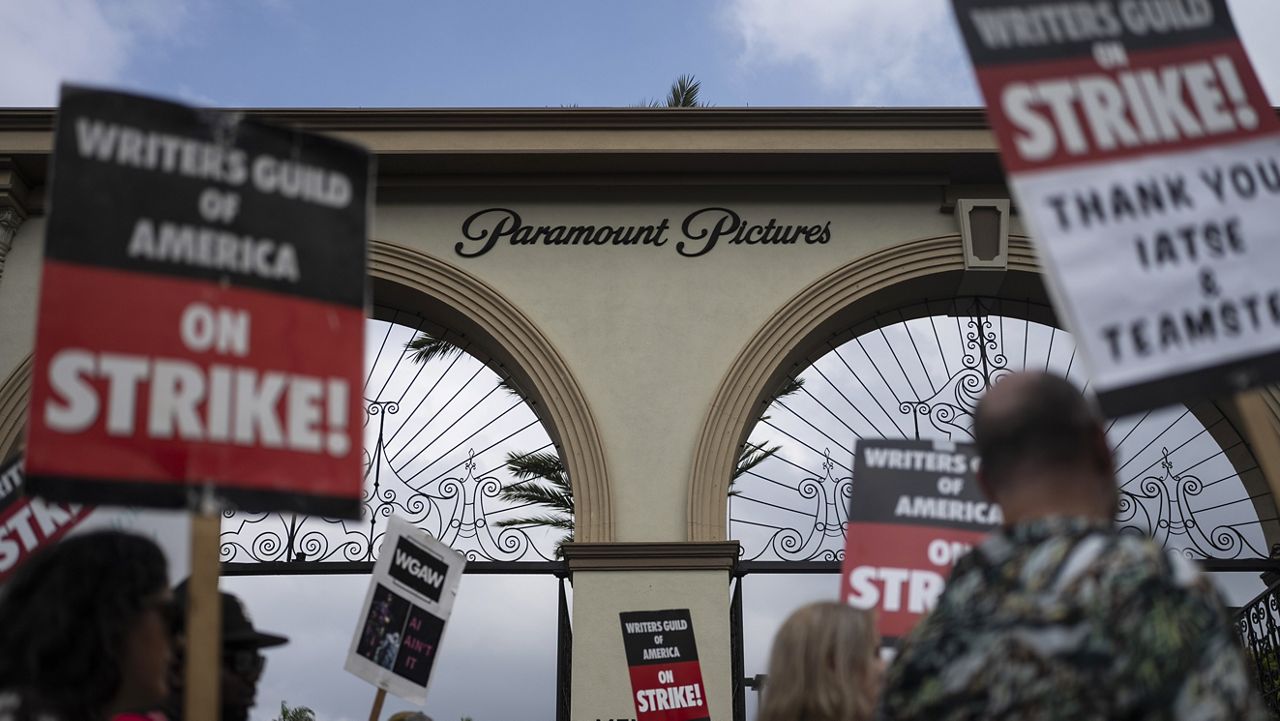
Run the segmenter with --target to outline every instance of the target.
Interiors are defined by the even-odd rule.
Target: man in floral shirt
[[[982,461],[979,480],[987,496],[1002,505],[1007,525],[958,562],[934,611],[905,639],[887,677],[880,713],[883,719],[1117,719],[1259,721],[1268,718],[1220,600],[1208,581],[1187,558],[1165,552],[1148,539],[1120,533],[1113,522],[1118,500],[1113,463],[1103,427],[1078,391],[1064,379],[1042,374],[1021,374],[1006,377],[989,391],[975,414],[975,436]]]

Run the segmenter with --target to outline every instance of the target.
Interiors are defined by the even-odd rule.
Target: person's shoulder
[[[1159,590],[1214,601],[1218,598],[1217,591],[1195,561],[1177,549],[1166,549],[1149,538],[1117,532],[1095,564],[1095,576],[1107,588],[1119,593]]]

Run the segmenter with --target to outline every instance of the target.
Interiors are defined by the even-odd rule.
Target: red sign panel
[[[682,609],[620,613],[624,646],[628,663],[638,721],[709,721],[710,717],[689,611]]]
[[[1004,521],[1000,507],[984,499],[973,476],[978,462],[973,446],[928,441],[861,440],[856,444],[845,557],[842,570],[841,600],[858,608],[878,611],[880,636],[891,641],[907,633],[935,605],[956,560]]]
[[[361,487],[361,387],[369,159],[364,151],[348,144],[146,98],[82,89],[66,89],[59,112],[27,442],[27,471],[32,492],[54,500],[145,506],[183,506],[205,488],[245,510],[293,510],[331,516],[358,516]]]
[[[31,554],[45,545],[54,543],[82,521],[92,511],[89,507],[45,501],[25,496],[21,460],[15,460],[6,466],[0,466],[0,584],[4,583]]]

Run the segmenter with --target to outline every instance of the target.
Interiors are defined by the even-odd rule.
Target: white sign
[[[412,703],[424,704],[429,681],[446,622],[451,612],[462,572],[466,562],[462,555],[401,518],[392,517],[388,525],[345,665],[347,671]]]
[[[1056,306],[1080,345],[1101,405],[1112,416],[1243,389],[1280,377],[1280,124],[1240,44],[1224,0],[1162,4],[1182,10],[1149,16],[1153,4],[1119,0],[1057,3],[1053,8],[1031,0],[952,0],[988,105],[988,114],[1021,209],[1034,236]]]

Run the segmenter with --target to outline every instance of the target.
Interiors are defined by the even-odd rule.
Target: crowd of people
[[[151,539],[121,531],[98,531],[69,538],[43,550],[22,566],[0,594],[0,721],[181,721],[183,715],[185,583],[170,589],[165,555]],[[288,638],[255,630],[238,598],[221,592],[222,658],[219,681],[220,721],[246,721],[256,701],[256,689],[266,661],[260,649],[286,644]]]
[[[820,603],[798,610],[777,633],[761,704],[760,721],[1040,719],[1137,719],[1157,721],[1258,721],[1269,718],[1217,592],[1191,561],[1144,538],[1120,533],[1114,521],[1119,501],[1112,455],[1103,425],[1079,391],[1065,379],[1045,374],[1007,375],[986,394],[975,412],[974,434],[981,462],[978,480],[988,499],[1001,505],[1006,525],[958,561],[936,606],[898,646],[894,660],[880,680],[878,649],[868,612]]]
[[[974,434],[981,460],[978,480],[988,498],[1002,507],[1006,524],[958,561],[936,606],[898,646],[889,668],[883,668],[874,615],[833,601],[801,607],[783,624],[774,641],[758,721],[861,721],[867,719],[1114,719],[1258,721],[1269,718],[1217,592],[1191,562],[1144,539],[1120,533],[1114,522],[1118,499],[1113,462],[1102,423],[1078,390],[1064,379],[1044,374],[1006,376],[987,393],[975,412]],[[0,597],[0,721],[99,721],[147,718],[181,719],[183,586],[171,590],[163,554],[150,540],[118,531],[76,535],[45,550],[19,570]],[[265,661],[260,651],[288,640],[255,630],[237,599],[223,593],[222,719],[245,720]]]

